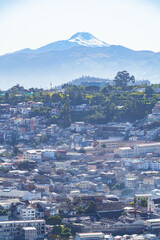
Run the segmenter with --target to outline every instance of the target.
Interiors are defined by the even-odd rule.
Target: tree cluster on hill
[[[82,208],[82,206],[77,207],[76,209],[76,213],[79,214],[92,214],[96,213],[97,209],[96,211],[96,203],[94,201],[90,201],[89,205],[85,208]]]
[[[11,91],[5,93],[5,95],[0,95],[0,103],[8,103],[14,106],[19,102],[35,101],[42,102],[43,106],[39,108],[32,108],[30,115],[30,117],[37,116],[44,116],[47,120],[49,124],[56,123],[64,127],[68,127],[73,122],[78,121],[82,121],[94,124],[105,124],[112,121],[123,122],[129,121],[134,122],[135,120],[142,119],[148,115],[151,111],[154,106],[160,99],[160,93],[156,93],[154,90],[155,87],[160,89],[160,84],[153,85],[149,86],[146,84],[139,86],[134,85],[129,85],[130,82],[134,82],[135,80],[134,76],[130,76],[130,74],[126,71],[118,72],[114,79],[114,86],[107,83],[105,87],[101,88],[94,86],[87,86],[89,87],[65,84],[62,92],[51,93],[44,91],[40,90],[32,89],[32,94],[21,94],[21,97],[17,96],[18,89],[15,87],[10,90]],[[59,114],[55,115],[51,115],[50,112],[52,108],[52,104],[58,104],[59,108]],[[79,105],[83,105],[87,106],[84,110],[80,111],[76,111],[75,108]],[[146,91],[139,91],[138,88],[144,88]]]
[[[51,239],[55,239],[55,237],[57,238],[61,237],[59,238],[69,238],[72,234],[70,228],[66,227],[68,226],[63,226],[62,223],[62,218],[60,216],[56,215],[53,216],[49,217],[48,217],[46,221],[47,224],[52,225],[53,225],[52,232],[51,236],[50,237]]]

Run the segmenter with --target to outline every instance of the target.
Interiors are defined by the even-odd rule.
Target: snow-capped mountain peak
[[[80,45],[90,47],[108,47],[110,46],[106,43],[98,39],[91,34],[86,32],[79,32],[75,34],[67,41],[72,42],[74,42],[79,44]]]

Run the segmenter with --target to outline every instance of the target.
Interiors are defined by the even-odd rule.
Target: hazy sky
[[[67,39],[77,32],[84,31],[89,32],[98,38],[110,44],[122,45],[135,50],[147,50],[160,51],[160,0],[0,0],[0,54],[14,51],[25,48],[36,48],[58,40]]]

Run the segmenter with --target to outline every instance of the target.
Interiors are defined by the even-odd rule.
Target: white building
[[[37,240],[37,231],[35,227],[26,227],[24,228],[23,229],[23,239],[28,240]]]
[[[134,189],[136,186],[137,176],[136,178],[135,174],[127,174],[125,177],[125,184],[126,188]]]
[[[150,219],[146,221],[146,225],[147,229],[152,230],[159,230],[160,228],[160,219]]]
[[[20,209],[20,216],[19,214],[20,219],[25,220],[31,220],[36,218],[36,210],[34,208],[30,207],[24,207]]]
[[[47,131],[47,135],[52,136],[54,136],[55,133],[57,129],[58,129],[57,124],[51,124],[48,128],[47,126],[46,133]]]
[[[43,152],[43,156],[51,159],[56,159],[56,156],[55,156],[57,152],[57,150],[51,149],[44,149]]]
[[[38,170],[41,172],[46,173],[50,173],[52,170],[52,166],[48,165],[50,164],[42,163],[44,164],[41,164],[38,166]]]
[[[76,240],[99,240],[106,239],[103,237],[105,237],[104,233],[100,232],[96,232],[92,233],[77,233],[75,239]]]
[[[149,153],[158,152],[159,154],[160,150],[160,142],[152,142],[154,143],[149,143],[139,144],[135,145],[134,150],[135,148],[135,154],[137,155]]]
[[[33,108],[39,108],[43,106],[43,103],[41,102],[34,102],[32,105]]]
[[[74,122],[76,123],[72,123],[70,128],[72,129],[70,130],[75,130],[76,132],[80,132],[84,130],[85,128],[85,123],[83,122]]]
[[[80,189],[85,190],[89,190],[94,188],[98,185],[88,181],[82,181],[77,184],[77,185]]]
[[[72,190],[74,191],[70,191],[70,195],[72,198],[76,197],[80,194],[80,190]]]

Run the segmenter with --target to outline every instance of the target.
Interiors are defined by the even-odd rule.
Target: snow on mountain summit
[[[72,42],[74,42],[79,44],[80,45],[90,47],[108,47],[110,46],[106,43],[98,39],[91,34],[86,32],[79,32],[75,34],[67,41]]]
[[[93,36],[93,35],[87,32],[79,32],[75,34],[68,40],[72,40],[78,38],[79,38],[87,40],[89,40],[96,37]]]

